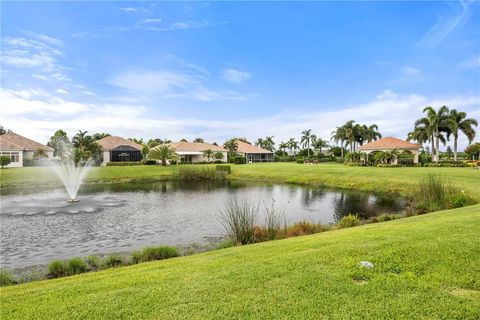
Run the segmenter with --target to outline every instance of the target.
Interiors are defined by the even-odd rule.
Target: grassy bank
[[[366,167],[351,167],[338,164],[321,164],[313,166],[302,165],[293,163],[266,163],[264,164],[233,165],[230,179],[273,182],[295,183],[354,189],[408,195],[417,184],[421,176],[425,176],[431,173],[437,174],[460,187],[480,200],[480,190],[478,182],[480,178],[480,170],[469,168],[388,168]],[[86,179],[86,183],[106,183],[142,181],[143,182],[164,180],[173,178],[177,170],[175,166],[166,167],[156,166],[134,166],[130,167],[102,167],[92,168]],[[47,168],[12,168],[0,170],[1,187],[6,188],[41,185],[49,185],[58,184],[57,178],[50,173]]]
[[[32,283],[0,289],[1,315],[3,319],[36,319],[183,318],[240,318],[277,319],[281,318],[376,319],[477,319],[480,309],[480,273],[477,267],[480,263],[480,239],[477,234],[480,227],[480,205],[468,207],[383,223],[333,231],[315,235],[232,248],[158,262],[145,263],[133,266],[106,270],[101,272]],[[375,266],[372,270],[361,269],[357,264],[363,260],[371,261]]]

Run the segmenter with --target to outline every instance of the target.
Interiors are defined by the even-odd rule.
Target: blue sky
[[[174,139],[202,137],[209,141],[223,142],[227,137],[244,136],[252,140],[272,134],[277,142],[293,137],[298,138],[302,130],[310,128],[325,139],[335,127],[350,119],[365,123],[377,123],[382,133],[404,138],[425,105],[441,106],[445,104],[468,112],[469,117],[480,118],[480,4],[472,2],[320,2],[313,3],[237,2],[184,3],[173,2],[2,2],[1,25],[2,125],[17,132],[45,142],[58,127],[73,133],[78,130],[101,131],[128,137],[157,137]]]

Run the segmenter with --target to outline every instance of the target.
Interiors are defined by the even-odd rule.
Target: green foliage
[[[67,271],[68,269],[65,262],[60,260],[55,260],[48,265],[48,274],[50,277],[55,278],[66,276],[68,273]]]
[[[304,164],[305,160],[303,157],[299,157],[297,158],[296,159],[296,163],[299,164]]]
[[[227,172],[222,170],[218,170],[214,167],[208,166],[184,165],[178,167],[177,171],[177,175],[179,179],[188,181],[209,180],[223,180],[226,178]]]
[[[320,223],[309,222],[304,220],[304,221],[295,222],[292,226],[287,227],[286,237],[293,237],[306,235],[313,234],[329,230],[329,226],[325,226],[320,224]]]
[[[240,156],[236,155],[238,156],[234,157],[233,162],[236,164],[246,164],[246,158],[244,156]]]
[[[0,269],[0,287],[8,286],[16,284],[16,282],[12,274],[6,270]]]
[[[361,222],[360,218],[357,215],[349,214],[346,216],[342,217],[338,224],[338,227],[341,228],[347,228],[351,227],[358,226]]]
[[[0,165],[2,169],[6,166],[8,166],[11,162],[11,161],[10,157],[6,156],[0,156]]]
[[[224,158],[224,153],[220,152],[215,152],[213,156],[215,160],[223,160]]]
[[[87,272],[87,265],[82,258],[74,258],[69,260],[66,264],[66,270],[69,275],[73,275]]]
[[[96,270],[100,269],[102,263],[100,258],[97,256],[91,255],[86,258],[86,262],[90,270]]]
[[[218,249],[223,249],[233,247],[235,246],[235,244],[231,239],[227,239],[218,243],[215,248]]]
[[[465,153],[470,160],[480,160],[480,142],[476,142],[476,143],[470,145],[465,149]]]
[[[130,263],[133,264],[137,264],[141,262],[142,260],[142,252],[140,250],[136,250],[132,252],[130,256]]]
[[[415,191],[413,197],[415,202],[416,208],[422,212],[429,212],[451,208],[459,207],[474,203],[474,200],[462,190],[448,181],[443,177],[434,174],[430,174],[421,178]]]
[[[151,149],[148,155],[148,158],[151,159],[161,161],[162,165],[165,166],[167,165],[167,161],[176,160],[178,160],[178,157],[173,148],[168,144],[163,144]]]
[[[112,254],[108,256],[107,256],[103,262],[103,267],[106,268],[117,267],[125,265],[125,258],[120,255],[116,254]]]
[[[233,197],[226,202],[224,207],[220,212],[219,218],[230,239],[236,244],[246,244],[254,242],[254,232],[255,222],[257,218],[259,207],[258,205],[251,201],[246,199],[239,200],[237,197]]]
[[[141,161],[123,161],[121,162],[110,162],[106,163],[106,166],[137,166],[145,164]]]
[[[216,171],[222,171],[227,173],[228,174],[232,173],[231,172],[231,166],[229,165],[216,165],[215,168]]]
[[[265,222],[266,234],[267,240],[273,240],[278,238],[280,234],[286,230],[286,224],[287,224],[285,215],[284,210],[280,211],[276,210],[275,206],[275,202],[273,199],[269,207],[265,205]]]
[[[436,163],[424,163],[423,166],[426,167],[467,167],[467,163],[463,161],[444,160],[441,160]]]
[[[139,257],[140,258],[139,262],[145,262],[149,261],[169,259],[170,258],[177,257],[180,255],[175,247],[167,246],[160,246],[158,247],[147,247],[143,249],[142,249],[141,253]]]

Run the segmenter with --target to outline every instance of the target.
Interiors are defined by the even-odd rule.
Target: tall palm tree
[[[426,113],[426,117],[419,119],[415,122],[415,127],[419,126],[424,128],[428,135],[432,145],[432,154],[436,163],[438,163],[439,157],[439,145],[441,141],[445,145],[446,141],[444,133],[450,134],[449,121],[449,108],[446,106],[442,106],[438,111],[430,106],[424,108],[423,112]]]
[[[298,148],[298,143],[294,138],[290,138],[287,143],[288,143],[288,146],[291,153],[293,149],[293,155],[296,156],[296,151]]]
[[[378,132],[378,125],[374,124],[373,124],[369,126],[364,125],[363,128],[364,133],[367,141],[369,143],[373,141],[375,141],[382,138],[382,136],[380,132]]]
[[[150,147],[146,144],[145,143],[142,147],[141,152],[144,164],[145,163],[146,163],[148,155],[150,151]]]
[[[204,150],[202,154],[203,156],[203,157],[207,158],[207,161],[210,162],[210,161],[213,157],[214,156],[214,152],[210,149],[206,149],[208,150]]]
[[[280,142],[279,146],[279,150],[283,152],[281,153],[284,153],[286,148],[287,150],[288,148],[289,147],[288,142]]]
[[[315,140],[314,145],[314,149],[318,152],[316,153],[321,153],[322,148],[324,148],[328,147],[328,142],[325,140],[321,138],[319,138]]]
[[[346,135],[346,131],[344,126],[339,126],[341,127],[337,127],[335,131],[332,132],[331,136],[331,140],[334,140],[336,144],[337,143],[340,142],[341,153],[341,157],[343,160],[344,156],[344,144],[347,139]]]
[[[92,136],[94,140],[99,140],[112,135],[109,135],[111,134],[100,132],[102,133],[96,133]]]
[[[302,146],[302,147],[307,148],[307,156],[309,157],[310,146],[313,142],[316,136],[311,133],[312,131],[313,130],[309,129],[307,130],[302,131],[302,136],[300,142]]]
[[[476,133],[474,127],[478,126],[477,120],[470,118],[466,118],[467,116],[465,112],[460,112],[453,108],[450,112],[448,122],[449,127],[454,139],[454,161],[457,161],[457,149],[459,132],[462,132],[468,139],[470,145],[475,137]]]

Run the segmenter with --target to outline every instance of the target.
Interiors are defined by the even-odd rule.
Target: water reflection
[[[204,243],[210,238],[223,236],[224,232],[218,220],[218,211],[229,197],[235,196],[251,199],[258,202],[263,211],[264,206],[269,206],[273,198],[277,210],[284,211],[288,223],[305,220],[323,223],[334,223],[350,212],[366,218],[379,213],[397,212],[403,208],[403,202],[399,199],[366,193],[287,185],[246,183],[242,182],[200,182],[165,181],[153,183],[137,183],[84,185],[79,192],[79,203],[68,204],[64,201],[68,198],[62,189],[34,189],[15,190],[2,195],[0,249],[1,267],[15,267],[47,262],[51,260],[100,253],[126,251],[151,244],[186,245],[195,242]],[[261,211],[258,221],[264,220]]]

